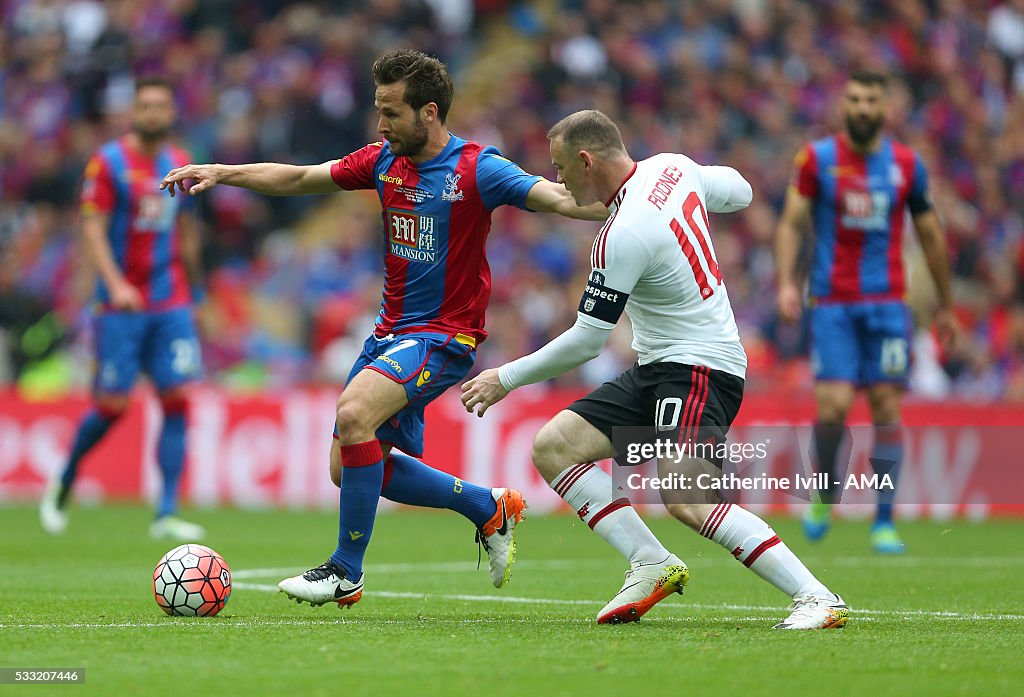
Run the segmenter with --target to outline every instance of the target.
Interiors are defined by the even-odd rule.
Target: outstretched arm
[[[467,410],[482,416],[489,407],[518,387],[546,380],[562,374],[598,356],[626,306],[630,293],[647,267],[651,255],[642,240],[628,228],[619,226],[609,238],[602,266],[593,269],[580,302],[576,322],[571,328],[535,352],[495,369],[488,370],[464,384],[462,401]]]
[[[527,207],[534,211],[554,213],[576,219],[596,221],[604,221],[608,216],[609,211],[603,204],[597,203],[582,207],[577,205],[573,197],[564,185],[542,178],[537,181],[528,192],[526,200]]]
[[[488,408],[505,397],[510,392],[518,387],[550,379],[588,362],[600,354],[612,329],[588,323],[580,316],[571,328],[533,353],[506,364],[497,369],[489,369],[462,385],[462,401],[468,412],[476,411],[477,415],[482,417]]]
[[[331,175],[331,161],[319,164],[303,166],[275,163],[257,163],[237,165],[209,164],[191,164],[171,170],[160,183],[160,190],[167,189],[173,197],[177,186],[179,192],[195,195],[209,189],[218,184],[224,184],[249,189],[263,194],[280,196],[331,193],[339,190]],[[186,180],[193,180],[193,184],[189,186]]]

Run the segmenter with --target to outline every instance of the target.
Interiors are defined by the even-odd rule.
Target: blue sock
[[[114,415],[105,415],[96,410],[92,410],[80,421],[68,460],[61,474],[61,506],[68,496],[76,478],[79,464],[83,456],[93,448],[102,438],[116,419]]]
[[[177,513],[179,484],[184,468],[185,444],[185,411],[174,411],[164,413],[164,422],[157,444],[157,461],[162,474],[163,488],[158,503],[156,517],[160,517]]]
[[[330,559],[345,570],[349,579],[354,582],[361,576],[364,555],[372,533],[378,500],[381,494],[384,468],[382,451],[377,440],[352,445],[341,445],[342,478],[341,482],[338,547]]]
[[[903,452],[901,428],[899,424],[875,424],[875,441],[871,457],[871,463],[875,473],[880,476],[888,474],[893,484],[893,489],[879,489],[875,525],[886,524],[891,524],[893,512],[893,501],[895,497],[895,487]]]
[[[449,509],[458,512],[480,527],[492,517],[496,510],[496,504],[489,489],[462,480],[449,474],[430,467],[416,458],[400,453],[391,453],[388,464],[390,473],[382,493],[385,498],[400,503],[424,507]]]

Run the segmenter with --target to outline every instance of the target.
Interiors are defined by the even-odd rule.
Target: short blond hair
[[[617,154],[627,154],[619,128],[609,117],[597,110],[584,110],[573,113],[559,121],[547,132],[548,140],[559,140],[572,151],[584,150],[604,155]]]

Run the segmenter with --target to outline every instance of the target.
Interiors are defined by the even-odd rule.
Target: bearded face
[[[404,155],[410,157],[415,157],[421,153],[427,144],[429,137],[429,133],[427,127],[422,120],[418,112],[414,112],[414,120],[410,129],[404,133],[397,133],[393,132],[392,137],[389,141],[393,153],[397,155]]]
[[[142,88],[137,92],[133,106],[132,121],[133,130],[143,142],[157,142],[167,137],[175,120],[175,108],[173,94],[170,89],[162,86],[148,86]]]
[[[865,147],[871,144],[879,134],[886,120],[886,107],[884,89],[880,84],[866,84],[850,81],[846,87],[842,104],[842,115],[848,135],[853,144],[859,147]]]
[[[378,132],[389,142],[392,153],[414,158],[422,152],[429,140],[429,130],[419,110],[414,110],[405,100],[405,81],[383,85],[378,85],[375,94],[375,105],[379,113]]]
[[[885,120],[884,115],[879,115],[875,116],[864,114],[857,114],[855,115],[847,115],[845,119],[846,130],[851,140],[857,145],[861,147],[866,146],[872,142],[881,130]]]

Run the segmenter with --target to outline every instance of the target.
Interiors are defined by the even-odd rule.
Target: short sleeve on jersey
[[[794,159],[793,179],[791,184],[802,196],[810,198],[816,195],[818,187],[818,171],[816,155],[811,144],[808,143],[801,148]]]
[[[926,170],[920,156],[915,153],[914,160],[913,177],[907,197],[907,204],[912,215],[916,215],[926,212],[932,208],[931,202],[928,192],[928,183]]]
[[[513,162],[503,157],[496,148],[489,146],[479,152],[477,163],[477,184],[483,203],[487,209],[492,210],[502,205],[510,205],[526,209],[526,198],[529,191],[542,177],[528,174]]]
[[[369,189],[375,187],[373,176],[373,168],[382,149],[382,142],[377,142],[368,145],[343,157],[331,165],[331,177],[338,187],[345,190]]]
[[[88,215],[98,213],[110,213],[115,205],[115,187],[106,161],[98,152],[90,159],[85,168],[80,201],[82,213]]]

